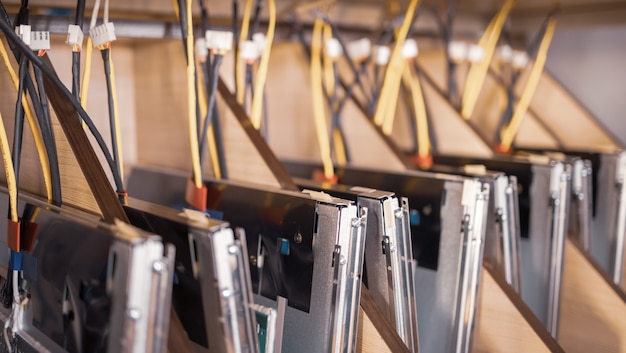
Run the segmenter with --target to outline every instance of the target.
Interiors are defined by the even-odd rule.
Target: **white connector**
[[[31,31],[30,48],[34,51],[46,50],[50,50],[50,35],[49,31]]]
[[[372,44],[370,39],[366,38],[364,38],[348,43],[346,47],[347,52],[352,59],[358,61],[365,60],[370,56],[372,49]]]
[[[72,24],[71,23],[68,27],[68,31],[65,43],[69,45],[76,46],[80,48],[83,45],[84,35],[80,26]]]
[[[337,59],[342,55],[343,51],[341,45],[337,39],[335,38],[331,38],[325,42],[325,54],[329,57],[335,59]]]
[[[373,50],[373,54],[375,63],[380,66],[382,66],[387,65],[390,59],[391,53],[390,48],[386,46],[375,46]]]
[[[526,51],[518,50],[513,50],[511,64],[512,62],[512,67],[517,70],[521,70],[527,67],[528,64],[530,60],[528,55]]]
[[[513,50],[510,45],[506,44],[505,44],[501,46],[500,45],[498,52],[498,57],[502,62],[509,63],[512,61],[513,55]]]
[[[260,52],[257,45],[254,41],[250,41],[242,41],[239,46],[239,53],[241,59],[247,62],[252,62],[256,61],[259,57]]]
[[[109,22],[100,25],[91,29],[89,33],[92,39],[93,45],[94,47],[98,47],[114,41],[116,40],[115,30],[113,22]]]
[[[202,61],[203,63],[208,55],[208,50],[205,39],[203,38],[197,38],[195,44],[195,51],[196,59]]]
[[[17,27],[16,26],[15,32],[22,41],[28,46],[30,46],[31,36],[31,26],[29,25],[21,25]]]
[[[256,33],[252,35],[252,40],[255,44],[257,48],[259,55],[258,53],[259,57],[264,50],[266,45],[266,37],[264,33]]]
[[[214,50],[222,53],[227,52],[231,50],[233,45],[233,33],[228,31],[223,31],[207,30],[205,34],[206,45],[209,50]]]
[[[485,52],[483,48],[477,44],[470,44],[468,48],[468,52],[467,56],[469,61],[473,63],[477,63],[482,61],[485,56]]]
[[[455,62],[463,62],[467,60],[468,56],[468,43],[463,41],[451,41],[448,45],[448,54],[451,60]]]
[[[419,52],[417,43],[414,39],[408,38],[410,39],[406,39],[404,45],[402,49],[402,57],[405,59],[415,59],[418,55]]]

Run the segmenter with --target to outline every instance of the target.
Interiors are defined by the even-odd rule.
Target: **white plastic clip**
[[[334,59],[338,59],[342,54],[343,53],[342,48],[339,42],[336,38],[332,38],[328,40],[327,40],[325,44],[325,52],[327,56]]]
[[[49,31],[32,31],[31,33],[30,48],[34,51],[46,50],[50,50],[50,35]]]
[[[239,48],[240,58],[246,62],[252,62],[256,61],[259,57],[259,52],[257,44],[255,42],[246,40],[241,42]]]
[[[252,40],[255,44],[257,48],[259,55],[258,53],[259,57],[264,50],[266,45],[266,37],[264,33],[256,33],[252,35]]]
[[[477,63],[482,61],[485,56],[485,52],[483,48],[477,44],[470,44],[468,48],[468,60],[473,63]]]
[[[461,41],[451,41],[448,45],[448,54],[451,60],[458,63],[467,60],[468,56],[468,43]]]
[[[502,62],[509,63],[512,61],[513,55],[513,51],[510,45],[506,44],[505,44],[501,46],[500,45],[498,52],[498,57]]]
[[[71,23],[68,27],[68,31],[65,43],[69,45],[76,46],[80,48],[83,45],[84,35],[80,26],[72,24]]]
[[[111,21],[98,26],[90,30],[90,35],[92,39],[94,47],[98,47],[114,41],[116,40],[115,30],[114,25]]]
[[[203,38],[197,38],[195,44],[195,49],[196,59],[201,61],[203,63],[208,55],[208,50],[205,39]]]
[[[16,28],[15,32],[22,41],[28,46],[30,46],[31,36],[31,26],[29,25],[21,25],[17,27]]]
[[[361,61],[366,59],[371,55],[372,47],[371,40],[367,38],[364,38],[348,43],[346,47],[347,52],[352,59],[356,61]]]
[[[406,39],[404,45],[402,49],[402,55],[404,59],[415,59],[418,55],[419,52],[417,43],[414,39],[408,38],[410,39]]]
[[[512,65],[514,69],[519,70],[526,68],[530,60],[528,54],[524,51],[518,50],[514,50],[512,56]]]
[[[391,53],[389,47],[385,46],[375,46],[373,51],[373,55],[376,63],[377,65],[382,66],[387,65],[390,59]]]
[[[233,41],[233,33],[228,31],[222,31],[208,30],[205,34],[206,45],[208,49],[223,53],[230,51],[232,49]]]

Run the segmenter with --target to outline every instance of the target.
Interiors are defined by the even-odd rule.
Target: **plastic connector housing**
[[[353,41],[347,44],[346,49],[350,57],[354,60],[363,60],[369,57],[371,53],[372,49],[372,44],[370,39],[366,38],[363,38],[355,41]]]
[[[101,25],[97,26],[90,30],[90,34],[94,47],[98,47],[114,41],[116,40],[115,29],[113,22],[109,22]]]
[[[68,31],[65,43],[69,45],[75,46],[82,47],[84,39],[84,35],[82,30],[80,26],[72,24],[71,23],[68,27]]]
[[[46,50],[50,50],[50,35],[49,31],[31,31],[30,47],[33,51]]]
[[[373,54],[374,60],[377,65],[382,66],[387,65],[390,59],[391,53],[391,51],[389,47],[385,46],[375,46],[373,50]]]
[[[246,40],[241,42],[239,48],[240,58],[245,61],[248,62],[256,61],[259,57],[260,52],[257,44],[253,41]]]
[[[410,39],[406,39],[404,45],[402,49],[402,55],[404,59],[413,59],[417,57],[419,52],[418,46],[416,41],[414,39],[408,38]]]
[[[30,46],[31,38],[31,26],[29,25],[21,25],[16,27],[15,32],[22,41],[28,46]]]
[[[222,31],[208,30],[205,34],[206,45],[208,49],[223,52],[227,52],[231,50],[233,45],[233,33],[228,31]]]
[[[331,38],[325,42],[325,53],[328,57],[337,59],[342,55],[343,51],[341,45],[337,39],[335,38]]]
[[[259,53],[259,57],[264,50],[266,45],[266,37],[264,33],[257,33],[253,34],[252,39],[252,40],[255,44]]]
[[[483,48],[477,44],[470,44],[468,48],[468,52],[467,56],[469,61],[473,63],[476,63],[482,61],[485,56],[485,52]]]
[[[512,58],[511,62],[514,69],[521,70],[527,67],[528,63],[529,63],[530,59],[528,55],[525,51],[518,50],[514,50],[512,54]]]
[[[208,49],[207,47],[205,38],[197,38],[195,44],[195,52],[196,58],[203,61],[208,55]]]
[[[462,62],[467,60],[468,54],[468,43],[461,41],[451,41],[448,45],[448,54],[450,59],[456,62]]]
[[[498,58],[503,62],[509,63],[512,61],[513,55],[513,50],[510,45],[505,44],[505,45],[500,46],[498,50]]]

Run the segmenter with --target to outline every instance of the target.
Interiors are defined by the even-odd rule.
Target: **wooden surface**
[[[565,262],[561,303],[560,326],[558,340],[567,352],[626,352],[626,302],[616,293],[602,276],[597,272],[580,251],[569,239],[566,244]]]
[[[481,294],[479,306],[478,319],[472,352],[558,352],[562,350],[516,293],[506,283],[499,273],[490,270],[483,265]]]

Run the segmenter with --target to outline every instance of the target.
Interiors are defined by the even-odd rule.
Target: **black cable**
[[[252,19],[252,23],[251,30],[249,33],[249,38],[252,38],[253,34],[257,32],[260,24],[260,13],[262,8],[262,4],[263,0],[257,0],[255,4],[255,10]]]
[[[110,49],[107,48],[100,51],[104,65],[104,75],[105,73],[107,91],[109,120],[111,139],[111,146],[114,160],[116,164],[117,172],[119,175],[121,172],[122,164],[119,153],[119,142],[117,138],[116,127],[116,121],[114,105],[113,89],[111,79],[110,54]],[[123,182],[118,185],[116,185],[118,193],[123,194],[125,189],[124,189]]]
[[[223,57],[220,55],[215,55],[213,60],[212,67],[213,71],[211,79],[211,86],[208,105],[207,114],[205,118],[203,128],[202,127],[200,150],[200,162],[201,170],[204,170],[204,163],[206,158],[207,144],[207,139],[208,129],[213,119],[214,106],[216,101],[217,86],[218,82],[218,77],[219,69],[221,65]]]
[[[19,64],[19,81],[17,98],[15,110],[15,119],[12,152],[12,157],[16,182],[16,189],[19,189],[19,176],[21,160],[21,154],[24,123],[24,110],[22,96],[24,89],[24,79],[28,71],[28,61],[23,56]]]
[[[218,163],[220,167],[221,175],[222,179],[228,179],[228,171],[226,163],[226,159],[224,151],[224,143],[222,135],[221,122],[218,113],[217,105],[214,105],[213,109],[213,128],[215,144],[217,154],[218,158]]]
[[[52,194],[52,204],[59,206],[62,204],[61,184],[57,150],[55,141],[54,132],[52,128],[50,112],[42,74],[40,68],[34,67],[33,69],[38,87],[40,97],[42,112],[43,114],[37,116],[44,145],[49,162]]]
[[[80,62],[81,60],[80,49],[78,50],[73,50],[72,55],[72,92],[77,99],[80,99]],[[77,0],[75,19],[74,24],[78,26],[82,29],[84,22],[85,0]]]
[[[238,67],[236,62],[239,55],[239,46],[240,36],[238,23],[239,19],[238,10],[238,0],[233,0],[232,5],[233,3],[232,11],[233,15],[232,22],[232,28],[234,40],[234,51],[235,65],[233,65],[234,73],[235,83],[238,82],[239,75],[237,67]],[[237,88],[237,84],[235,84],[235,89],[234,93],[236,97],[238,95]]]
[[[8,41],[14,43],[15,47],[31,62],[41,70],[44,75],[56,86],[82,118],[92,134],[104,155],[108,165],[112,172],[116,185],[121,185],[121,177],[116,171],[115,163],[101,135],[93,122],[80,103],[65,86],[53,70],[41,61],[18,37],[13,31],[12,27],[4,21],[0,21],[0,29],[5,35]]]

